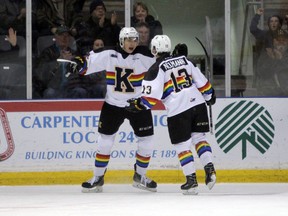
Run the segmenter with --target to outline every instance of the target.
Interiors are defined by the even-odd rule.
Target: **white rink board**
[[[88,170],[93,167],[98,134],[97,130],[100,110],[92,111],[90,107],[86,112],[81,109],[77,110],[77,103],[85,103],[85,101],[75,103],[75,110],[54,110],[49,108],[49,101],[42,106],[40,101],[35,104],[42,109],[32,110],[22,109],[18,102],[15,106],[12,102],[0,103],[0,108],[2,109],[0,135],[0,168],[2,172],[27,171],[53,171]],[[213,107],[214,134],[207,133],[207,138],[213,149],[214,160],[218,169],[288,169],[288,149],[287,144],[288,132],[288,98],[244,98],[238,99],[230,98],[228,99],[217,99],[217,103]],[[150,169],[179,169],[178,159],[173,147],[170,142],[167,127],[166,110],[153,110],[155,130],[155,147],[150,164]],[[135,152],[137,148],[136,138],[129,124],[126,120],[118,132],[109,164],[110,169],[130,169],[135,160]],[[14,144],[12,148],[7,137],[7,122],[10,127]],[[197,166],[201,166],[194,151]],[[7,151],[11,153],[10,157],[4,157]],[[59,102],[56,106],[60,106],[66,102]],[[17,107],[17,111],[6,107]],[[24,104],[30,102],[23,102],[22,106],[29,106]]]

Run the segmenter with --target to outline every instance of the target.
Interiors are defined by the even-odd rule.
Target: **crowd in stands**
[[[142,2],[136,2],[133,6],[133,15],[131,18],[131,26],[136,28],[138,23],[145,23],[148,25],[150,34],[149,39],[149,43],[155,35],[162,35],[163,33],[162,24],[151,15],[149,13],[148,7]]]
[[[33,69],[32,73],[33,85],[33,99],[87,98],[105,98],[105,73],[92,77],[79,77],[69,71],[69,60],[78,55],[84,56],[104,46],[117,46],[119,42],[119,34],[122,27],[118,23],[117,13],[107,10],[104,0],[81,0],[57,1],[57,6],[54,0],[32,0],[32,37]],[[250,31],[256,40],[256,86],[258,96],[288,96],[288,91],[286,70],[288,66],[288,36],[287,29],[282,28],[285,22],[287,27],[288,18],[277,15],[273,15],[268,18],[266,30],[259,28],[259,22],[264,13],[264,8],[258,8],[250,24]],[[25,64],[26,12],[26,0],[3,0],[0,5],[0,63],[8,63],[12,61]],[[139,46],[149,46],[154,35],[163,34],[162,24],[150,14],[147,6],[142,2],[135,2],[133,6],[133,13],[131,17],[131,26],[136,28],[139,33]],[[88,9],[84,10],[84,4],[89,5]],[[42,39],[43,43],[39,43]]]
[[[33,48],[32,46],[33,60],[32,80],[33,86],[32,99],[50,99],[73,98],[105,98],[106,89],[105,72],[90,76],[81,76],[71,73],[71,63],[69,63],[76,55],[84,56],[105,46],[117,46],[119,42],[119,34],[122,27],[118,23],[117,13],[110,11],[108,16],[105,1],[99,0],[92,0],[88,1],[82,0],[58,1],[48,0],[32,0],[32,34]],[[0,35],[3,35],[7,47],[6,51],[0,42],[0,55],[3,51],[8,58],[2,58],[3,62],[13,59],[18,62],[20,49],[16,37],[22,37],[25,41],[26,35],[26,0],[3,0],[0,5]],[[161,23],[148,13],[148,8],[143,2],[136,2],[134,6],[133,15],[131,18],[131,25],[136,27],[139,31],[140,35],[140,45],[144,45],[149,46],[151,39],[154,35],[163,33]],[[89,9],[84,11],[84,5],[89,3]],[[0,99],[7,99],[2,97]]]
[[[256,83],[258,94],[258,96],[287,96],[288,94],[287,82],[288,82],[287,70],[288,66],[288,35],[287,30],[283,28],[284,20],[287,24],[287,16],[283,17],[276,14],[268,17],[267,22],[267,28],[263,30],[259,28],[259,23],[260,19],[264,14],[264,8],[258,8],[255,15],[252,19],[250,25],[250,30],[251,34],[255,37],[256,41]]]

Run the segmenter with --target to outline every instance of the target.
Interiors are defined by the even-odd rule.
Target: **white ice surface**
[[[158,184],[158,192],[154,193],[139,190],[129,185],[110,184],[104,185],[103,193],[81,193],[81,187],[77,185],[61,186],[0,186],[0,216],[64,216],[152,216],[256,216],[288,216],[288,184],[275,183],[267,184],[224,184],[216,183],[215,187],[210,191],[203,185],[199,185],[199,195],[182,195],[179,189],[180,185],[176,184]]]

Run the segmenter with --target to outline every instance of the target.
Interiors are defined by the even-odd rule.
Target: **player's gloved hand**
[[[206,101],[206,104],[209,105],[214,105],[216,102],[216,96],[215,91],[212,87],[212,95],[210,100]]]
[[[130,105],[125,107],[127,111],[135,113],[137,113],[143,110],[146,110],[146,108],[141,99],[142,98],[133,98],[126,101],[129,103],[129,104]]]
[[[187,45],[183,43],[180,43],[176,45],[172,53],[172,55],[176,57],[179,56],[183,55],[187,57],[188,55],[188,50]]]
[[[71,60],[77,64],[72,64],[72,72],[75,73],[79,74],[80,75],[84,75],[86,73],[87,69],[87,61],[85,57],[81,56],[77,56],[75,57]]]

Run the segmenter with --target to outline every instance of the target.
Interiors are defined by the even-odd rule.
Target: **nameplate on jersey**
[[[187,64],[187,60],[184,56],[181,58],[173,58],[166,61],[161,65],[161,69],[164,71],[165,71],[178,67],[183,65],[187,65],[188,63]]]

